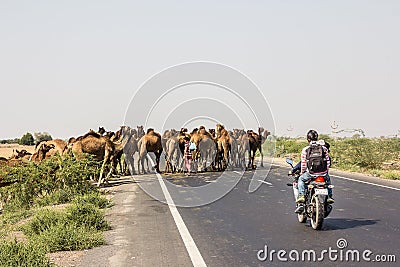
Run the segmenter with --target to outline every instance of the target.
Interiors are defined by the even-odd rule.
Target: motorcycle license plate
[[[328,195],[328,190],[326,189],[315,189],[315,194],[320,195]]]

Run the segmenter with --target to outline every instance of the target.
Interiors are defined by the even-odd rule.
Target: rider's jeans
[[[306,182],[320,175],[316,175],[314,176],[312,175],[307,171],[300,176],[298,182],[298,186],[299,194],[305,195],[305,182]],[[325,180],[327,185],[330,185],[331,183],[330,177],[328,173],[325,176]],[[328,188],[328,195],[331,196],[332,196],[332,188]]]

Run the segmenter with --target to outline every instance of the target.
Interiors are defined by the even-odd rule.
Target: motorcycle
[[[298,203],[296,209],[297,216],[300,223],[306,223],[308,217],[311,219],[311,224],[312,228],[319,231],[322,227],[324,219],[330,214],[333,208],[331,204],[327,203],[328,193],[328,188],[333,188],[333,185],[327,185],[326,181],[324,176],[316,176],[315,178],[305,183],[305,203]],[[294,177],[293,182],[286,185],[292,186],[295,198],[296,200],[298,196],[298,180],[300,176],[300,171],[296,172],[287,174]],[[286,158],[286,162],[293,168],[293,162],[290,158]]]

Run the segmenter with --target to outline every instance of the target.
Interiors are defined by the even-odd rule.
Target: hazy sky
[[[277,134],[288,134],[287,127],[293,126],[292,136],[303,135],[310,127],[327,134],[334,119],[341,128],[362,128],[368,136],[392,135],[400,129],[398,105],[400,97],[400,1],[230,1],[12,1],[0,0],[0,65],[1,111],[0,139],[18,137],[27,132],[48,131],[55,137],[68,138],[102,126],[115,131],[123,122],[126,110],[134,93],[149,77],[170,66],[190,61],[209,61],[229,65],[245,74],[257,84],[269,102],[275,121]],[[271,130],[272,125],[264,125]]]

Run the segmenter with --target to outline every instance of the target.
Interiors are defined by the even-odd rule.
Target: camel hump
[[[94,136],[92,137],[100,138],[101,136],[100,134],[92,130],[88,130],[90,131],[83,136],[82,137],[78,137],[78,141],[79,140],[83,139],[89,136]]]

